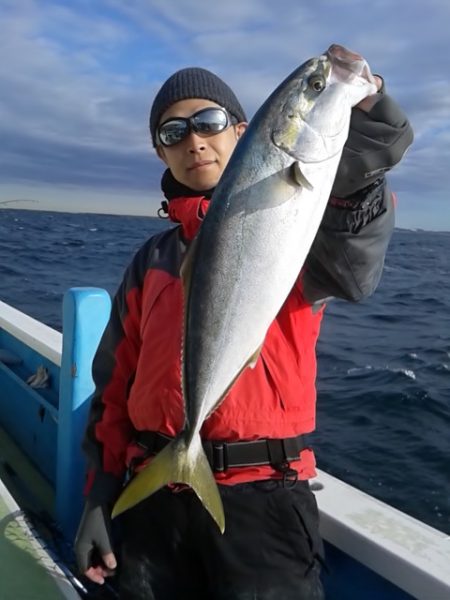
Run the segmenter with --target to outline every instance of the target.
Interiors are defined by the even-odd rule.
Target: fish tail
[[[178,483],[185,484],[191,487],[223,533],[225,528],[225,520],[222,502],[217,485],[198,434],[187,444],[185,436],[179,436],[169,444],[143,469],[134,477],[124,489],[113,508],[112,514],[113,518],[134,506],[164,486],[171,483]]]

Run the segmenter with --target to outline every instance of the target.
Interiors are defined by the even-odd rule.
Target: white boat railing
[[[322,537],[333,545],[416,598],[426,600],[445,600],[450,598],[450,536],[445,534],[324,472],[318,470],[318,476],[313,481],[317,487],[324,486],[315,493],[320,512]]]
[[[32,349],[58,366],[61,366],[62,344],[62,334],[54,329],[25,314],[5,303],[0,300],[0,329],[2,329]]]

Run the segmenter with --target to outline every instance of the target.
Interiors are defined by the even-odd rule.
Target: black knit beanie
[[[217,76],[204,68],[190,67],[177,71],[165,82],[155,97],[150,114],[150,130],[154,147],[156,144],[156,132],[161,116],[173,104],[181,100],[193,98],[201,98],[215,102],[224,108],[240,122],[247,121],[245,112],[231,88]]]

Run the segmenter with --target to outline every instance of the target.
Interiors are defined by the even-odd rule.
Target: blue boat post
[[[84,432],[89,406],[89,401],[94,389],[91,371],[91,367],[94,355],[110,315],[111,299],[107,291],[99,288],[70,288],[65,294],[63,301],[63,342],[60,381],[59,421],[57,446],[56,499],[56,517],[66,539],[73,539],[81,515],[83,503],[82,493],[85,474],[85,462],[81,449],[81,443]]]

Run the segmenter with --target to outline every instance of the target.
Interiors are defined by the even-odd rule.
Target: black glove
[[[97,550],[100,556],[113,552],[110,511],[103,505],[94,505],[87,500],[77,533],[74,547],[77,564],[81,573],[85,573],[89,567],[93,566],[93,552]]]
[[[387,95],[381,94],[381,98],[368,113],[358,108],[353,108],[351,117],[349,135],[344,147],[331,195],[338,198],[345,198],[375,182],[381,175],[398,163],[413,140],[413,134],[412,129],[404,113],[394,100]]]

